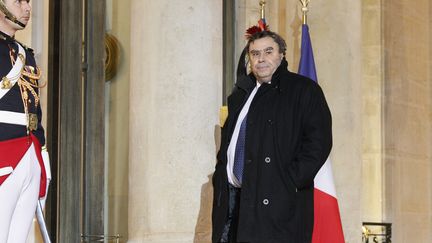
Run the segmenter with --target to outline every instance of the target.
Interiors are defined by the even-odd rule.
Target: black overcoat
[[[318,84],[307,78],[287,71],[287,63],[284,59],[274,74],[270,84],[263,83],[254,98],[248,111],[246,136],[244,173],[240,199],[239,220],[237,242],[264,243],[307,243],[311,241],[313,225],[313,179],[329,155],[332,144],[331,115],[323,93]],[[217,242],[222,232],[228,213],[228,184],[226,168],[227,164],[227,150],[240,110],[257,82],[252,75],[239,79],[233,92],[228,98],[228,108],[229,114],[222,130],[221,146],[217,156],[217,162],[213,178],[214,193],[212,219],[213,229],[213,242]]]

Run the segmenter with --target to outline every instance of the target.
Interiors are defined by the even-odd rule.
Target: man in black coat
[[[250,64],[251,74],[239,76],[235,87],[228,99],[228,117],[222,129],[221,146],[217,156],[217,163],[213,177],[214,194],[212,220],[213,229],[212,242],[283,243],[311,243],[313,227],[313,197],[314,177],[329,155],[332,144],[331,115],[323,93],[318,84],[307,78],[288,71],[285,57],[286,45],[284,40],[277,34],[268,30],[262,30],[250,35],[245,49]]]

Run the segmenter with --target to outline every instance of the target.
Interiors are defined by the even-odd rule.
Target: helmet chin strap
[[[4,13],[6,18],[7,19],[25,29],[26,25],[22,23],[8,10],[4,4],[3,0],[0,0],[0,11]]]

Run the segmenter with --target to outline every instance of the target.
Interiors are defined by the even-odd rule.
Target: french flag
[[[314,180],[314,225],[312,239],[312,243],[345,243],[342,227],[339,210],[333,178],[331,162],[329,157],[325,163],[319,171]],[[301,55],[298,73],[311,79],[317,82],[317,78],[311,42],[309,32],[309,28],[307,24],[303,24],[302,28],[302,32]]]

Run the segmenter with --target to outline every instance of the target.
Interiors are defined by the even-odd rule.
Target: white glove
[[[45,203],[48,193],[49,186],[52,176],[51,177],[50,161],[48,152],[46,148],[47,147],[43,147],[41,153],[45,169],[46,175],[47,184],[46,182],[45,196],[42,198],[38,200],[40,200],[42,209],[45,207]]]

